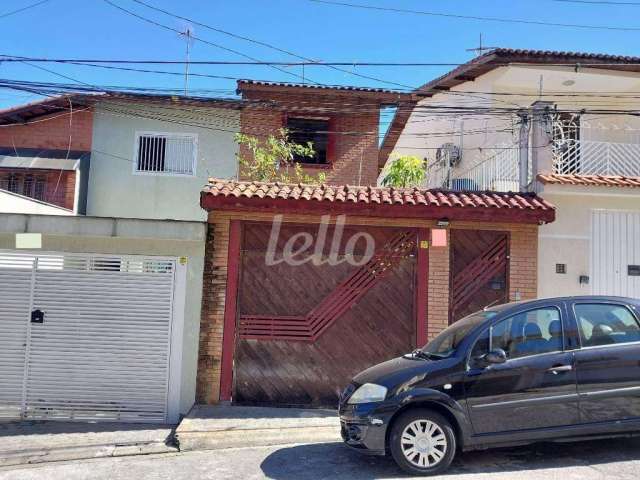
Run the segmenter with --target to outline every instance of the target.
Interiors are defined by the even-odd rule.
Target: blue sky
[[[213,26],[269,43],[307,57],[322,61],[465,62],[474,56],[465,49],[477,46],[479,34],[483,34],[485,44],[504,47],[567,50],[639,55],[640,31],[625,32],[500,23],[367,10],[313,3],[307,0],[144,0],[151,4]],[[99,0],[54,0],[2,19],[2,14],[30,4],[36,0],[2,0],[0,4],[1,54],[34,57],[184,60],[185,42],[178,35],[130,16]],[[640,5],[610,5],[560,2],[552,0],[428,1],[412,0],[352,0],[357,3],[379,6],[488,17],[517,18],[549,22],[640,28]],[[88,67],[46,64],[46,68],[93,85],[183,88],[183,78],[176,76],[112,71]],[[353,71],[406,85],[417,86],[447,71],[448,67],[358,67]],[[295,60],[287,55],[193,25],[194,35],[261,60]],[[235,77],[288,81],[296,81],[296,77],[262,66],[192,66],[192,72]],[[70,82],[53,74],[22,64],[11,64],[0,62],[0,78],[35,81]],[[317,66],[305,68],[305,76],[322,83],[380,86],[386,85]],[[148,9],[130,0],[111,0],[122,7],[181,31],[188,23]],[[193,92],[206,91],[212,95],[231,95],[236,87],[233,80],[192,78],[189,83]],[[244,60],[235,54],[195,41],[191,47],[191,60]],[[0,90],[0,108],[37,99],[25,93]],[[151,68],[181,72],[181,66],[156,66]],[[301,67],[289,67],[289,71],[301,75]]]

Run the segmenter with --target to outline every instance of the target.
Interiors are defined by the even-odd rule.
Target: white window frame
[[[198,152],[198,134],[194,133],[162,132],[156,131],[136,131],[133,148],[133,152],[132,171],[133,175],[150,176],[161,176],[184,177],[196,177],[197,160]],[[192,139],[194,146],[192,164],[192,173],[188,174],[183,173],[167,172],[140,171],[137,169],[138,165],[138,156],[139,142],[141,136],[163,136],[169,138],[187,138]]]

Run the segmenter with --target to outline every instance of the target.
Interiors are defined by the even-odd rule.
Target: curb
[[[13,466],[86,459],[112,457],[118,457],[138,455],[146,455],[164,453],[174,453],[179,452],[177,448],[161,442],[150,442],[148,443],[114,444],[110,445],[98,445],[78,447],[70,447],[54,448],[45,450],[39,449],[32,449],[12,451],[0,451],[0,467],[4,467]]]
[[[300,444],[338,442],[342,441],[335,426],[323,426],[321,427],[297,427],[250,429],[233,429],[213,431],[200,431],[176,432],[175,439],[181,452],[203,450],[212,450],[243,447],[259,447],[286,444]]]

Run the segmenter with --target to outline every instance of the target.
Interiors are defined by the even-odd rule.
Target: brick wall
[[[220,367],[222,348],[228,253],[229,225],[230,219],[237,218],[247,221],[272,221],[272,215],[263,213],[210,212],[209,217],[209,229],[206,252],[198,373],[197,382],[197,402],[208,404],[215,403],[219,400]],[[537,225],[471,222],[454,222],[456,228],[506,231],[510,233],[509,297],[513,302],[519,294],[522,300],[535,298],[537,286]],[[450,252],[448,247],[430,247],[429,252],[427,323],[428,338],[432,338],[448,326]],[[395,218],[377,218],[349,216],[347,224],[396,227],[433,228],[434,220],[423,220]],[[318,223],[321,215],[287,214],[283,218],[283,222],[304,223]]]
[[[91,151],[91,145],[93,116],[91,110],[79,106],[73,114],[63,112],[37,118],[29,123],[9,126],[3,126],[0,130],[0,147],[19,148],[34,148],[82,151]]]
[[[205,258],[203,282],[202,312],[199,339],[199,348],[196,395],[196,402],[204,404],[209,404],[217,402],[219,397],[220,377],[220,368],[222,349],[226,284],[227,274],[229,227],[229,219],[224,219],[218,222],[209,224],[205,249]]]
[[[365,185],[376,185],[378,173],[378,147],[379,103],[371,99],[360,98],[356,96],[305,94],[296,93],[286,94],[274,92],[258,92],[248,91],[243,93],[243,98],[254,101],[269,100],[275,102],[274,107],[264,108],[249,106],[241,112],[241,132],[263,139],[285,126],[285,114],[293,115],[330,117],[333,131],[331,165],[326,167],[322,166],[305,167],[304,171],[311,176],[321,172],[325,173],[327,183],[336,184]],[[240,154],[246,156],[249,152],[244,148],[240,148]]]
[[[427,313],[427,337],[431,339],[447,327],[449,320],[450,252],[449,241],[446,247],[430,247],[429,254]]]
[[[534,299],[537,295],[537,272],[538,250],[538,227],[535,225],[519,225],[511,229],[510,242],[509,285],[509,299],[512,301]]]

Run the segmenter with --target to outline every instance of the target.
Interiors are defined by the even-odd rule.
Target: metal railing
[[[552,131],[553,138],[551,146],[552,152],[553,172],[558,174],[599,175],[640,176],[640,131],[626,123],[621,124],[611,123],[604,125],[584,119],[579,120],[575,115],[571,118],[559,118],[554,121]]]
[[[519,191],[519,151],[517,145],[496,147],[490,151],[486,158],[470,168],[462,171],[455,167],[447,168],[446,164],[436,164],[427,171],[426,188],[440,188],[458,191],[496,191],[500,192]]]
[[[553,167],[554,173],[563,174],[592,175],[640,176],[640,143],[624,143],[600,141],[565,139],[554,141],[552,145],[553,155]]]

